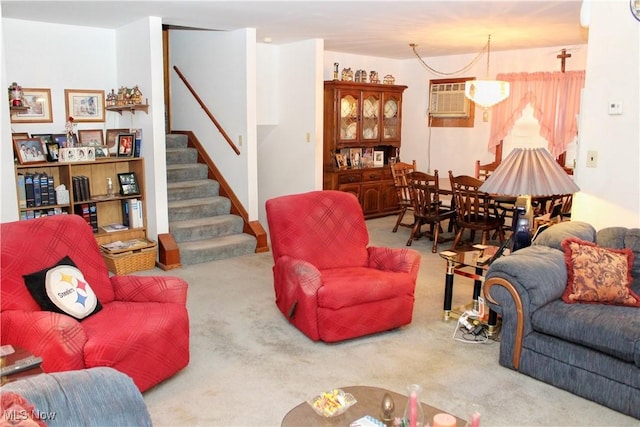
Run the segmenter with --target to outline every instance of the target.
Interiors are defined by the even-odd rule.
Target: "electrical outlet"
[[[587,157],[586,166],[591,168],[595,168],[597,167],[598,157],[598,152],[596,151],[588,151],[587,153]]]

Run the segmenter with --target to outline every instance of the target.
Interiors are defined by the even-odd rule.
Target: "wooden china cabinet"
[[[336,81],[324,81],[324,110],[323,189],[328,190],[339,190],[353,193],[359,200],[366,218],[370,218],[392,214],[398,211],[398,202],[389,163],[390,159],[398,157],[401,145],[401,119],[402,95],[407,86]],[[344,163],[339,166],[339,159],[344,159]]]

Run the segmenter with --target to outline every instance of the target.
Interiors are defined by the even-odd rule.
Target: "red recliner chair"
[[[337,191],[315,191],[307,193],[274,198],[265,202],[273,255],[275,264],[273,268],[276,304],[289,321],[314,341],[334,342],[393,329],[409,324],[412,320],[415,286],[421,258],[417,251],[405,248],[368,247],[369,236],[361,207],[354,194]]]
[[[111,367],[130,376],[142,392],[183,369],[189,363],[189,321],[186,307],[187,283],[178,277],[126,276],[110,276],[90,226],[78,215],[60,215],[38,219],[0,224],[1,299],[0,304],[1,343],[23,348],[43,358],[42,368],[46,373],[104,366]],[[66,314],[43,310],[26,287],[24,276],[55,266],[66,256],[71,259],[93,291],[102,309],[79,320]],[[78,296],[85,291],[77,290]]]

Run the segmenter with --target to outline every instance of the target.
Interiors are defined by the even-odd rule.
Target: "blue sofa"
[[[49,427],[62,426],[130,426],[143,427],[152,425],[149,413],[141,393],[129,376],[109,367],[98,367],[88,369],[36,375],[5,384],[0,389],[0,393],[12,392],[21,396],[34,406],[35,410]]]
[[[561,243],[565,238],[575,237],[614,249],[629,248],[633,250],[635,260],[632,271],[632,289],[640,295],[640,228],[608,227],[597,232],[590,224],[573,221],[554,225],[539,235],[533,245],[498,259],[489,268],[484,286],[484,293],[490,307],[502,317],[499,360],[500,365],[507,367],[633,417],[640,419],[640,308],[599,304],[565,304],[561,297],[567,285],[567,270]]]

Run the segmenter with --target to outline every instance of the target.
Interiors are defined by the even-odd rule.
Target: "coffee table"
[[[394,411],[395,417],[402,417],[408,397],[379,387],[363,386],[350,386],[340,388],[346,392],[353,395],[358,402],[341,415],[329,418],[318,415],[307,402],[302,402],[287,413],[280,424],[284,427],[315,426],[335,426],[348,427],[350,423],[366,415],[381,419],[382,417],[381,402],[386,392],[393,398],[395,408]],[[432,424],[433,415],[445,412],[421,402],[424,413],[424,422]],[[464,427],[467,421],[456,417],[457,427]]]
[[[30,376],[37,375],[44,372],[40,366],[40,365],[31,368],[27,370],[22,371],[18,373],[0,377],[0,386],[8,382],[23,378]],[[10,365],[14,363],[18,360],[23,359],[32,355],[30,352],[23,348],[18,347],[14,347],[15,352],[1,358],[2,359],[0,363],[2,366],[6,366]]]

